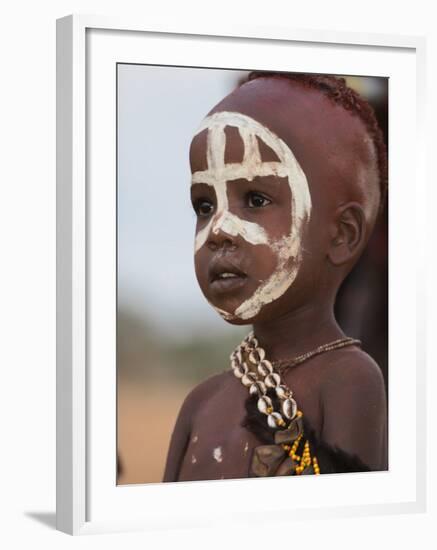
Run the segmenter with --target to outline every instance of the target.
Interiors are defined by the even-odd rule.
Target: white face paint
[[[311,207],[311,199],[305,174],[287,144],[267,128],[252,118],[237,112],[224,112],[215,113],[204,119],[196,135],[207,128],[207,170],[194,172],[192,176],[192,185],[203,183],[214,187],[217,203],[215,213],[204,228],[197,233],[195,243],[195,253],[208,241],[210,233],[217,234],[221,231],[234,237],[239,236],[253,245],[263,244],[269,246],[278,259],[275,270],[269,278],[261,283],[254,293],[233,312],[224,311],[212,305],[225,320],[240,319],[249,319],[257,315],[263,306],[277,299],[284,294],[296,278],[301,262],[301,242],[303,230],[310,217]],[[235,185],[232,180],[243,179],[250,181],[256,176],[272,176],[287,177],[291,192],[291,222],[290,233],[276,240],[269,237],[264,228],[258,224],[242,219],[230,212],[227,195],[227,185]],[[237,127],[244,145],[243,161],[239,163],[224,163],[226,140],[225,127]],[[262,162],[259,149],[258,138],[277,154],[279,161]]]

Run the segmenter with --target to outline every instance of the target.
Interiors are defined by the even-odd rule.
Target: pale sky
[[[120,307],[125,304],[145,312],[147,317],[176,336],[204,330],[231,331],[236,329],[222,320],[206,301],[199,289],[195,278],[193,261],[195,216],[189,200],[190,173],[188,160],[189,144],[199,124],[209,110],[234,88],[246,73],[236,71],[131,65],[119,65],[118,82],[118,291]]]

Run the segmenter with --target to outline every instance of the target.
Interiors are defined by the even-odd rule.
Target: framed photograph
[[[419,236],[423,222],[417,214],[424,199],[423,122],[424,39],[416,37],[318,33],[300,30],[162,28],[100,17],[70,16],[57,21],[57,528],[70,534],[220,524],[244,520],[380,514],[425,510],[425,450],[424,258]]]

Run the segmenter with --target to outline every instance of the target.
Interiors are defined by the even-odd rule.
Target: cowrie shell
[[[284,400],[282,404],[282,410],[285,416],[289,419],[293,419],[295,416],[297,412],[297,405],[295,400],[291,398],[289,398]]]
[[[270,388],[274,388],[279,385],[281,380],[279,375],[276,373],[270,373],[265,379],[265,384]]]
[[[257,407],[259,411],[265,414],[268,414],[267,410],[272,407],[272,403],[271,399],[267,396],[263,396],[259,398],[257,403]]]
[[[261,375],[265,377],[269,374],[273,372],[273,367],[269,360],[263,359],[258,365],[257,369],[260,374]]]
[[[251,372],[248,372],[244,374],[241,379],[242,384],[247,387],[251,386],[253,383],[257,381],[255,374]]]
[[[255,365],[257,364],[265,358],[265,351],[261,348],[257,348],[250,352],[249,356],[249,360]]]
[[[277,386],[276,387],[275,389],[277,397],[281,399],[285,399],[292,396],[292,392],[286,386],[282,384],[281,384]]]
[[[238,378],[241,378],[246,374],[248,373],[248,368],[246,364],[244,363],[233,368],[234,375]]]
[[[265,394],[266,390],[266,386],[265,385],[262,381],[258,381],[251,385],[249,389],[249,393],[252,395],[257,395],[261,396]]]
[[[275,428],[281,425],[283,421],[283,419],[279,412],[274,412],[270,414],[269,414],[267,418],[267,422],[268,424],[271,428]]]

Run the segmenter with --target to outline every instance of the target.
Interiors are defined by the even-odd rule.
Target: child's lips
[[[241,288],[246,282],[248,278],[246,274],[233,262],[222,256],[213,258],[210,264],[208,272],[209,277],[210,287],[216,292],[227,292]]]
[[[240,288],[246,284],[247,278],[245,275],[241,276],[236,275],[231,277],[218,278],[211,281],[210,286],[214,291],[219,293],[232,291]]]

